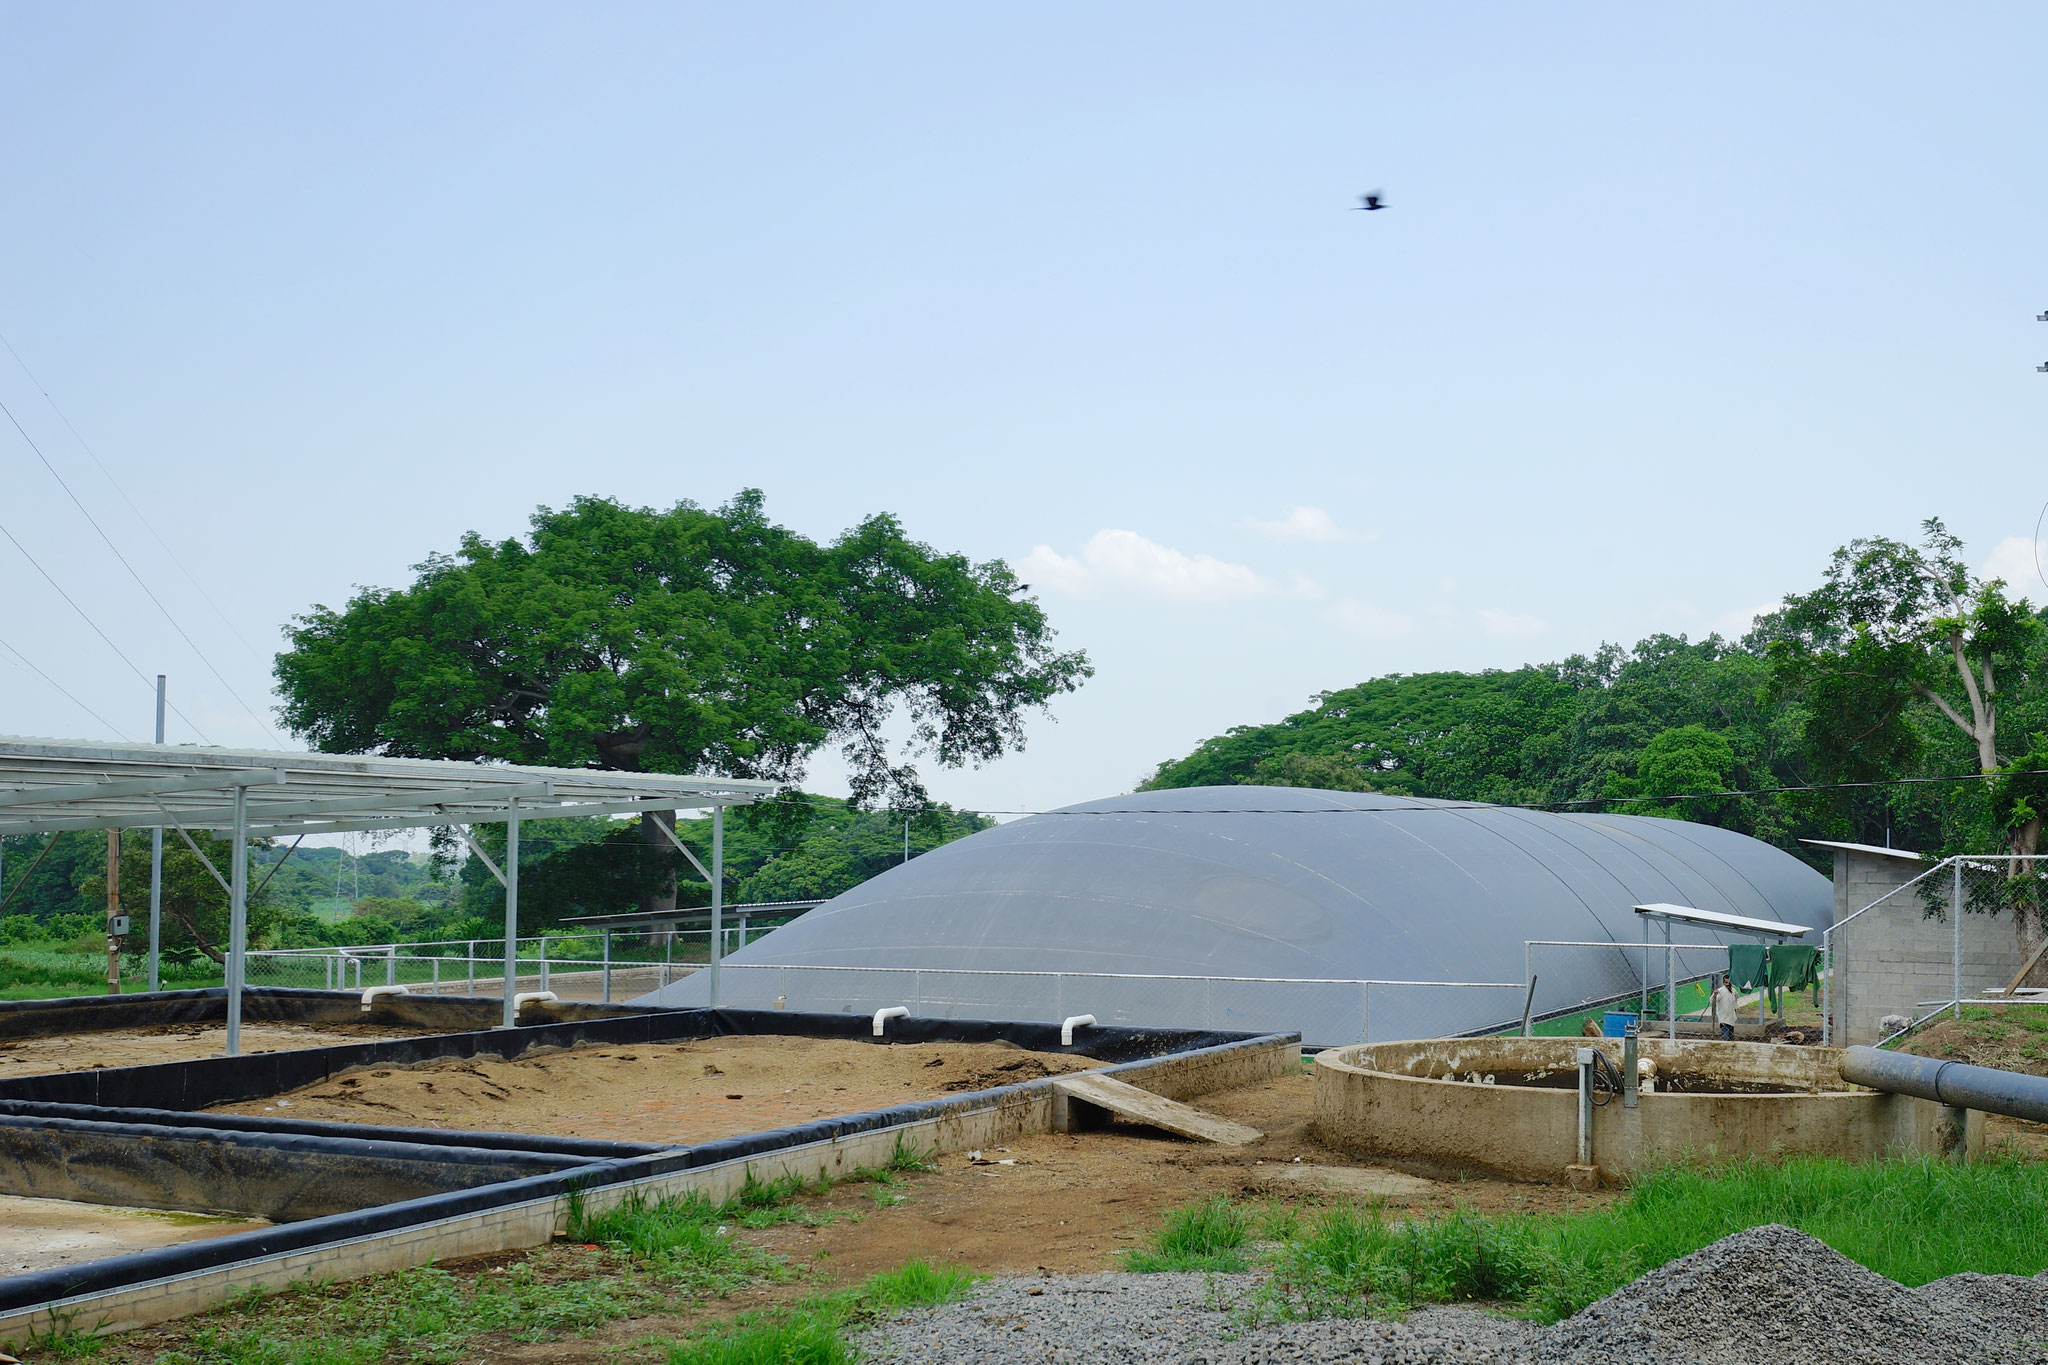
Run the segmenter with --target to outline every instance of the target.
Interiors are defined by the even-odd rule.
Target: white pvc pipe
[[[364,990],[361,999],[361,1008],[363,1012],[371,1011],[373,1001],[379,997],[389,995],[401,995],[410,993],[406,985],[378,985]]]
[[[874,1013],[872,1021],[874,1037],[884,1037],[886,1019],[907,1017],[910,1012],[906,1006],[895,1006],[879,1009]]]
[[[511,1006],[512,1013],[516,1016],[519,1010],[529,1003],[544,1002],[552,1002],[558,998],[555,992],[549,991],[517,993],[513,996]]]
[[[1094,1026],[1098,1022],[1093,1014],[1086,1014],[1069,1017],[1061,1022],[1061,1046],[1072,1046],[1075,1028],[1081,1026]]]

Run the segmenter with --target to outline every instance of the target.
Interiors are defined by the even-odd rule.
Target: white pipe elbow
[[[874,1037],[883,1037],[885,1030],[885,1021],[892,1018],[907,1017],[910,1012],[908,1008],[901,1005],[879,1009],[875,1012],[872,1019],[873,1033]]]
[[[536,991],[515,994],[513,1001],[513,1010],[515,1015],[529,1003],[537,1003],[552,1002],[558,998],[554,991]]]
[[[400,995],[410,993],[406,985],[379,985],[364,989],[361,998],[361,1011],[370,1012],[372,1008],[372,1002],[379,997],[389,995]]]
[[[1082,1026],[1093,1026],[1097,1024],[1096,1018],[1091,1013],[1069,1017],[1061,1022],[1061,1046],[1072,1046],[1075,1030]]]

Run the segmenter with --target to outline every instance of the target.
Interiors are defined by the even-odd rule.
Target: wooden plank
[[[1185,1137],[1227,1145],[1245,1145],[1264,1137],[1259,1130],[1237,1124],[1109,1077],[1094,1073],[1079,1073],[1056,1078],[1054,1086],[1070,1099],[1094,1105],[1126,1118]]]

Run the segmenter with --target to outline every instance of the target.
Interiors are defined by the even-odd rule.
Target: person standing
[[[1732,986],[1731,976],[1724,973],[1711,997],[1711,1013],[1722,1041],[1733,1041],[1735,1024],[1738,1017],[1738,997]]]

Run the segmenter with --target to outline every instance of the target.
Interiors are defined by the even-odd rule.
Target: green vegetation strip
[[[1874,1271],[1911,1287],[1963,1271],[2032,1275],[2048,1266],[2048,1169],[2016,1161],[1964,1166],[1917,1159],[1865,1164],[1812,1159],[1710,1170],[1674,1168],[1648,1176],[1611,1207],[1573,1215],[1484,1216],[1470,1211],[1399,1221],[1378,1206],[1339,1205],[1306,1217],[1291,1207],[1250,1208],[1217,1200],[1175,1211],[1147,1247],[1127,1254],[1127,1268],[1137,1271],[1231,1271],[1263,1264],[1270,1274],[1245,1308],[1254,1319],[1323,1317],[1395,1312],[1423,1303],[1484,1302],[1501,1304],[1544,1323],[1558,1321],[1658,1267],[1744,1229],[1775,1222],[1799,1228]]]
[[[584,1332],[616,1319],[668,1313],[754,1285],[787,1282],[794,1276],[783,1259],[750,1246],[733,1234],[787,1223],[818,1224],[856,1215],[817,1211],[797,1201],[832,1189],[831,1178],[757,1180],[750,1175],[737,1196],[716,1205],[700,1194],[626,1199],[597,1211],[571,1195],[566,1241],[470,1274],[427,1267],[335,1286],[306,1285],[270,1295],[258,1292],[201,1319],[172,1348],[144,1357],[124,1337],[95,1337],[86,1321],[6,1348],[31,1360],[109,1354],[123,1360],[149,1358],[157,1365],[381,1365],[385,1362],[449,1363],[472,1356],[471,1343],[489,1334],[532,1343]],[[812,1296],[777,1314],[761,1315],[674,1347],[676,1360],[851,1360],[834,1354],[748,1355],[758,1342],[809,1332],[844,1347],[840,1329],[869,1314],[960,1294],[972,1280],[966,1270],[914,1262],[849,1292]],[[857,1170],[847,1178],[886,1196],[909,1172],[927,1169],[930,1153],[899,1143],[884,1166]]]

